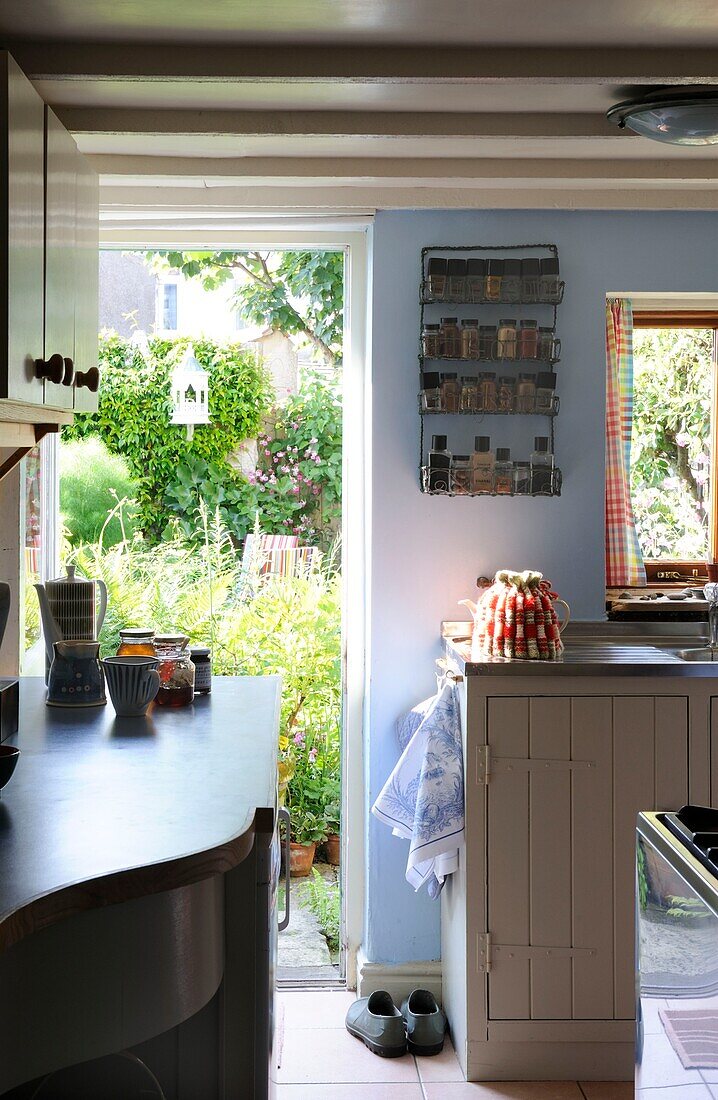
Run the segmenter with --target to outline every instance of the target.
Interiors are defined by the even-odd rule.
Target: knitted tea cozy
[[[493,584],[479,598],[472,639],[472,659],[476,660],[483,656],[494,656],[517,659],[554,660],[561,656],[564,647],[560,635],[558,618],[552,602],[558,597],[541,573],[529,570],[522,572],[501,570],[496,573]]]

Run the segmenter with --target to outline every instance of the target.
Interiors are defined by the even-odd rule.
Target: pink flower
[[[303,745],[305,740],[305,735],[302,731],[298,731],[294,736],[293,741],[295,745]]]
[[[300,492],[299,486],[294,486],[292,489],[292,493],[297,496]]]
[[[320,488],[318,486],[314,486],[312,490],[312,494],[315,496],[319,495],[320,492]]]
[[[680,432],[676,434],[675,440],[678,447],[684,448],[688,446],[691,439],[690,435],[686,432]]]
[[[309,758],[310,762],[314,763],[316,761],[318,754],[317,748],[313,747],[309,752]]]

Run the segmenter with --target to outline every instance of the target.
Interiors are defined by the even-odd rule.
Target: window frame
[[[713,330],[711,422],[711,462],[710,481],[711,489],[709,535],[709,554],[711,561],[718,558],[718,485],[716,478],[718,474],[718,309],[660,309],[640,308],[633,311],[633,329],[648,328],[705,328]],[[699,560],[682,560],[665,558],[644,561],[648,585],[683,584],[707,579],[706,562]]]

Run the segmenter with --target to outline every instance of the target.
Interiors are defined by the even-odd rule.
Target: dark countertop
[[[99,708],[69,709],[47,707],[41,678],[21,679],[19,733],[7,741],[23,750],[12,779],[0,794],[0,951],[31,931],[71,913],[183,885],[234,866],[251,850],[255,828],[272,828],[276,806],[277,735],[280,703],[279,677],[214,678],[211,696],[196,696],[193,706],[176,709],[151,707],[146,718],[117,718],[111,704]]]

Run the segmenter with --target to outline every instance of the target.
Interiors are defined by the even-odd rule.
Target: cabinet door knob
[[[59,384],[62,382],[65,371],[65,364],[62,356],[58,353],[51,356],[48,360],[39,359],[35,360],[36,378],[45,379],[54,383]]]
[[[100,375],[98,368],[93,367],[85,372],[78,372],[75,376],[75,383],[78,388],[88,388],[91,392],[96,393],[99,388]]]
[[[73,359],[69,357],[65,357],[63,361],[64,365],[64,371],[62,380],[62,384],[66,386],[72,386],[75,376]]]

